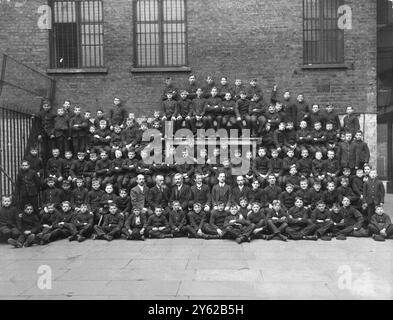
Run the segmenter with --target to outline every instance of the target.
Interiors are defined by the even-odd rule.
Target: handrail
[[[13,186],[14,188],[16,185],[15,181],[11,178],[3,168],[0,164],[0,171],[6,176]]]

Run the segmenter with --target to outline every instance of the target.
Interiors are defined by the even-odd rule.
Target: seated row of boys
[[[350,178],[350,170],[344,170],[344,175],[339,179],[341,186],[336,189],[335,180],[329,180],[326,184],[326,190],[322,191],[322,182],[317,178],[312,181],[313,187],[309,189],[309,180],[305,178],[297,179],[298,185],[293,183],[292,179],[286,180],[284,192],[276,183],[276,174],[267,175],[268,185],[261,189],[259,179],[251,180],[251,188],[245,185],[246,177],[237,175],[235,186],[227,184],[228,174],[220,171],[217,176],[218,183],[211,189],[203,181],[204,176],[198,172],[195,176],[195,183],[191,187],[183,182],[185,177],[180,173],[174,174],[174,187],[166,186],[163,175],[156,175],[155,180],[156,185],[150,188],[145,184],[145,175],[138,175],[136,180],[137,184],[130,192],[125,188],[120,188],[117,196],[112,185],[107,183],[104,192],[98,179],[92,180],[92,190],[90,191],[83,186],[83,179],[76,179],[76,190],[69,190],[70,183],[63,184],[63,190],[57,189],[55,185],[55,179],[51,177],[47,180],[48,188],[43,191],[43,204],[51,203],[55,208],[59,208],[61,203],[65,201],[71,204],[72,208],[78,208],[83,204],[87,204],[94,217],[96,223],[106,216],[111,204],[116,204],[118,208],[124,215],[128,215],[130,208],[139,208],[144,214],[151,215],[158,206],[164,209],[164,214],[168,216],[174,202],[179,201],[183,211],[187,212],[195,202],[200,203],[207,215],[218,210],[220,203],[224,203],[225,212],[229,210],[232,203],[242,206],[242,199],[251,210],[251,204],[257,201],[263,209],[271,207],[276,199],[281,201],[283,208],[292,208],[299,197],[307,210],[313,210],[317,201],[323,201],[331,211],[334,204],[343,202],[344,197],[348,198],[355,208],[361,212],[365,227],[369,224],[377,206],[383,206],[385,192],[382,182],[378,180],[376,170],[370,170],[369,174],[363,175],[363,170],[358,169],[356,176],[351,179],[352,187],[349,186]],[[36,199],[37,195],[29,195],[20,200],[22,204]],[[35,174],[33,170],[27,169],[27,173]],[[297,167],[292,167],[290,171],[295,172]],[[19,181],[26,181],[24,176]],[[25,161],[21,166],[28,165]],[[364,167],[369,171],[369,165]],[[64,187],[68,184],[68,191]]]
[[[164,209],[158,205],[154,210],[153,214],[147,215],[144,210],[136,207],[132,210],[132,214],[125,214],[121,212],[117,204],[113,202],[109,204],[109,211],[97,224],[94,220],[94,215],[89,209],[88,205],[84,203],[74,210],[68,200],[62,203],[60,209],[56,209],[54,204],[49,204],[37,215],[32,205],[27,204],[20,215],[11,205],[11,197],[3,197],[0,213],[0,235],[8,239],[8,243],[17,248],[28,247],[34,244],[44,244],[68,237],[69,241],[75,241],[82,242],[88,238],[97,239],[104,239],[108,241],[122,237],[131,240],[144,240],[146,235],[150,238],[184,237],[210,239],[233,239],[238,243],[249,242],[253,239],[279,239],[285,241],[289,238],[295,240],[323,240],[328,241],[335,237],[339,240],[345,240],[347,236],[362,237],[371,235],[375,241],[383,241],[387,238],[393,239],[393,226],[389,217],[384,211],[382,206],[376,206],[376,212],[365,227],[363,218],[359,211],[352,206],[349,197],[343,197],[341,208],[338,203],[334,203],[331,210],[327,209],[325,202],[320,199],[316,204],[315,209],[311,210],[304,206],[304,202],[300,197],[296,197],[294,206],[287,210],[279,200],[274,200],[269,208],[261,208],[260,202],[252,202],[249,206],[245,198],[240,199],[240,205],[234,203],[228,207],[220,201],[209,217],[202,204],[198,202],[194,202],[191,210],[187,213],[183,210],[180,202],[176,200],[172,202],[172,207],[168,213],[168,219],[164,214]]]

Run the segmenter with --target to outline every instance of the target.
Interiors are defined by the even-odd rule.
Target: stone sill
[[[108,73],[108,68],[101,67],[103,68],[80,68],[62,69],[58,69],[56,68],[52,69],[48,69],[45,71],[49,74],[94,74],[101,73],[105,74]]]
[[[130,72],[133,73],[154,73],[173,72],[191,72],[191,68],[189,67],[159,67],[157,68],[131,68]]]
[[[343,63],[341,64],[313,64],[303,65],[300,67],[304,70],[323,69],[349,69],[351,66],[349,64]]]

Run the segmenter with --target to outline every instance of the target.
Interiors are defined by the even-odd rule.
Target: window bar
[[[188,64],[188,42],[187,23],[187,3],[186,1],[188,0],[184,0],[184,6],[182,0],[182,10],[184,17],[183,15],[184,31],[184,58],[183,62],[184,64]]]
[[[164,40],[163,21],[163,14],[164,16],[163,9],[163,0],[157,0],[158,12],[158,21],[159,41],[159,55],[158,53],[159,59],[159,65],[161,66],[165,66],[164,44]]]

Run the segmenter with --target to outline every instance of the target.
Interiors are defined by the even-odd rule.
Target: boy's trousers
[[[288,226],[289,225],[285,222],[281,221],[274,221],[269,219],[267,222],[268,227],[273,234],[283,233]]]
[[[287,229],[286,227],[285,233],[293,239],[295,240],[297,239],[301,239],[305,236],[308,236],[314,234],[317,228],[315,224],[309,223],[305,221],[294,221],[296,222],[291,222],[289,223]]]
[[[96,226],[98,225],[94,226],[94,230],[96,233],[98,237],[102,237],[105,235],[111,236],[114,238],[119,238],[121,235],[121,228],[120,228],[117,226],[109,227],[108,225],[107,227],[101,226]]]
[[[10,238],[17,239],[20,235],[20,231],[16,228],[15,227],[11,228],[7,226],[2,226],[4,227],[0,227],[0,240],[7,240]]]
[[[233,239],[235,239],[239,237],[250,237],[255,227],[254,225],[250,225],[248,226],[229,226],[225,228],[225,234],[226,238]]]
[[[141,228],[133,228],[131,229],[132,233],[130,234],[127,228],[125,226],[122,230],[122,234],[123,234],[128,238],[126,239],[135,240],[140,240],[144,234],[142,234],[139,232],[143,229]]]
[[[323,237],[322,236],[333,228],[334,224],[332,221],[325,221],[323,222],[317,222],[315,223],[316,229],[316,233],[319,237]]]

